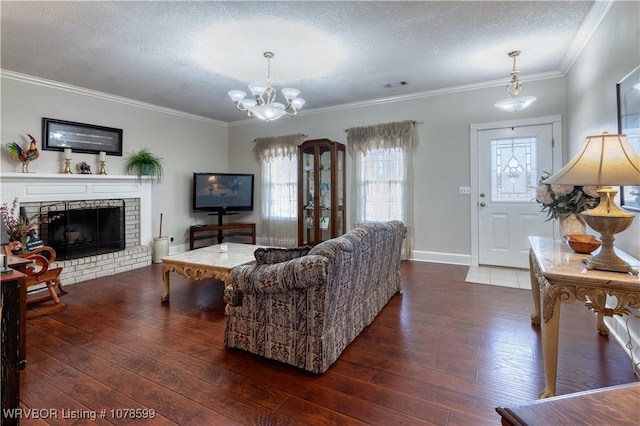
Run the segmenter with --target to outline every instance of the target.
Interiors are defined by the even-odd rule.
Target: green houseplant
[[[129,156],[126,160],[125,169],[125,173],[131,175],[136,175],[140,179],[144,176],[149,176],[153,177],[159,182],[164,173],[163,166],[163,159],[153,154],[145,147],[140,150],[129,155]]]

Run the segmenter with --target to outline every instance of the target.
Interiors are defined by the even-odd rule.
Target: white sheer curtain
[[[304,134],[256,139],[253,152],[262,169],[261,190],[261,213],[262,223],[259,244],[286,247],[292,247],[297,245],[297,232],[298,164],[297,158],[299,145],[303,142]]]
[[[356,226],[369,222],[401,220],[407,228],[407,235],[403,246],[402,259],[409,259],[414,242],[413,211],[413,178],[412,157],[414,145],[414,123],[410,120],[348,129],[347,137],[348,147],[353,163],[353,174],[351,196],[351,218],[352,226]]]

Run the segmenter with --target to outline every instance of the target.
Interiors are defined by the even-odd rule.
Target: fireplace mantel
[[[43,173],[0,173],[1,184],[0,189],[2,203],[11,204],[14,198],[18,198],[20,202],[46,202],[103,199],[116,198],[140,198],[140,236],[142,245],[150,246],[153,240],[152,235],[151,186],[154,178],[146,178],[140,179],[136,176],[124,175],[68,174]]]

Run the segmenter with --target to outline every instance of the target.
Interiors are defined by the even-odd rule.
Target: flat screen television
[[[193,173],[192,210],[196,211],[214,212],[220,214],[224,214],[243,211],[253,211],[254,183],[254,174],[218,173],[208,172],[210,173]]]

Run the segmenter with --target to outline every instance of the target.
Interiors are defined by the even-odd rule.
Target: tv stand
[[[223,242],[224,238],[240,236],[245,237],[251,237],[251,244],[256,246],[256,232],[255,223],[236,223],[222,224],[222,215],[218,215],[218,225],[200,225],[192,226],[189,231],[190,235],[190,250],[195,249],[195,241],[198,239],[204,239],[216,237],[219,245]],[[247,232],[236,232],[239,230],[249,230],[250,234]],[[209,235],[202,235],[196,236],[200,233],[209,233]],[[230,231],[237,231],[235,232],[228,232]],[[215,233],[214,236],[210,234]]]
[[[222,226],[223,224],[223,216],[228,215],[232,215],[239,214],[236,212],[232,212],[220,211],[222,212],[212,213],[207,214],[210,216],[218,216],[218,226]]]

